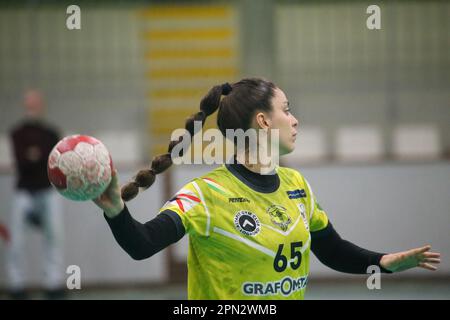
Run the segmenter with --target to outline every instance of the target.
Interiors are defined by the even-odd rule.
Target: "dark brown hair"
[[[217,124],[224,137],[227,129],[243,129],[244,131],[250,128],[252,116],[258,111],[270,112],[272,109],[272,100],[276,86],[271,82],[263,79],[255,78],[247,78],[232,84],[226,84],[214,86],[202,99],[200,103],[200,111],[190,116],[185,123],[185,128],[190,134],[192,139],[194,135],[194,121],[202,121],[202,126],[205,122],[206,118],[212,114],[218,109]],[[168,152],[154,158],[149,169],[142,169],[136,175],[133,181],[128,183],[122,187],[121,194],[123,200],[128,201],[136,197],[139,192],[139,188],[147,189],[154,183],[156,174],[163,172],[172,165],[171,152],[175,145],[182,141],[182,136],[178,140],[169,142]],[[221,99],[222,95],[226,96]]]

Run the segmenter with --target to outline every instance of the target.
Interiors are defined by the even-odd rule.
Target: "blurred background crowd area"
[[[23,89],[36,86],[45,93],[48,103],[48,118],[59,125],[65,133],[83,132],[103,138],[118,162],[139,163],[160,152],[165,151],[168,138],[175,127],[184,127],[184,119],[198,109],[199,100],[213,85],[250,76],[264,77],[272,80],[286,92],[294,113],[301,121],[300,135],[297,160],[307,162],[342,160],[382,160],[394,158],[439,158],[450,154],[450,93],[449,4],[445,1],[378,1],[381,12],[381,30],[369,30],[366,26],[368,1],[305,1],[218,1],[78,1],[81,12],[81,30],[68,30],[66,24],[68,4],[57,1],[2,1],[0,17],[0,100],[1,104],[0,133],[3,137],[8,129],[20,116]],[[1,166],[7,164],[6,147],[2,137]],[[214,115],[208,125],[213,126],[216,120]]]
[[[449,284],[450,265],[444,256],[450,252],[450,162],[450,19],[450,3],[446,1],[310,1],[268,0],[214,1],[73,1],[0,1],[0,8],[0,220],[6,221],[14,180],[7,132],[22,116],[23,92],[30,87],[43,91],[47,105],[47,119],[61,130],[63,135],[75,133],[89,134],[102,140],[110,151],[123,183],[155,155],[166,151],[171,132],[184,126],[185,118],[199,109],[199,101],[213,85],[255,76],[270,79],[286,92],[293,113],[300,121],[296,152],[281,160],[285,164],[301,170],[309,179],[317,195],[337,229],[354,242],[373,250],[399,250],[430,242],[443,254],[443,262],[439,271],[432,275],[441,283]],[[186,239],[145,262],[132,261],[117,245],[97,209],[91,203],[75,203],[65,200],[66,250],[67,264],[80,265],[86,284],[105,286],[139,283],[162,284],[185,280]],[[152,218],[166,199],[191,178],[212,168],[208,166],[180,166],[173,168],[144,195],[130,204],[140,222]],[[77,4],[81,10],[81,30],[69,30],[66,26],[67,6]],[[381,30],[369,30],[366,25],[367,6],[377,4],[381,10]],[[353,278],[328,270],[313,259],[310,273],[313,278]],[[30,232],[29,256],[31,261],[36,258],[37,236]],[[39,281],[39,273],[30,262],[30,287]],[[418,270],[405,273],[405,277],[415,279],[431,275]],[[216,115],[207,120],[206,128],[215,127]],[[0,290],[5,276],[0,262]],[[359,282],[365,288],[365,279],[355,278]]]

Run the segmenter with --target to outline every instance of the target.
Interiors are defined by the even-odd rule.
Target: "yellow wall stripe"
[[[204,49],[158,49],[150,50],[146,55],[146,59],[193,59],[216,58],[231,58],[235,56],[235,51],[230,48],[214,48],[210,49],[206,48]]]
[[[211,28],[207,29],[203,28],[204,29],[196,29],[162,30],[153,30],[144,32],[144,38],[150,40],[166,41],[177,40],[206,40],[210,39],[217,40],[224,40],[229,38],[233,36],[233,31],[228,28]]]
[[[237,78],[239,74],[238,58],[239,52],[237,39],[239,31],[235,24],[235,7],[227,5],[212,6],[208,5],[156,5],[137,12],[143,20],[140,37],[144,45],[145,62],[149,65],[145,73],[149,85],[147,95],[150,103],[147,115],[148,132],[152,139],[152,155],[167,152],[168,143],[171,135],[175,129],[184,128],[186,118],[199,111],[200,100],[208,91],[213,83],[218,83]],[[203,129],[216,128],[216,115],[207,119]],[[214,26],[208,24],[214,20]]]

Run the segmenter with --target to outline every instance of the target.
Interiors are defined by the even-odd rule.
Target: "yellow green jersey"
[[[189,236],[188,267],[188,299],[303,299],[308,280],[311,232],[322,230],[328,225],[327,215],[318,204],[307,181],[298,171],[283,167],[276,168],[280,183],[276,191],[267,193],[256,191],[233,174],[227,166],[223,165],[216,169],[189,182],[180,190],[159,211],[171,210],[180,217],[185,230]]]

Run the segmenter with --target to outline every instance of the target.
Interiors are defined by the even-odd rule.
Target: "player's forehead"
[[[273,107],[278,109],[282,109],[290,105],[286,95],[283,90],[277,87],[274,91],[274,96],[272,99],[272,105]]]

